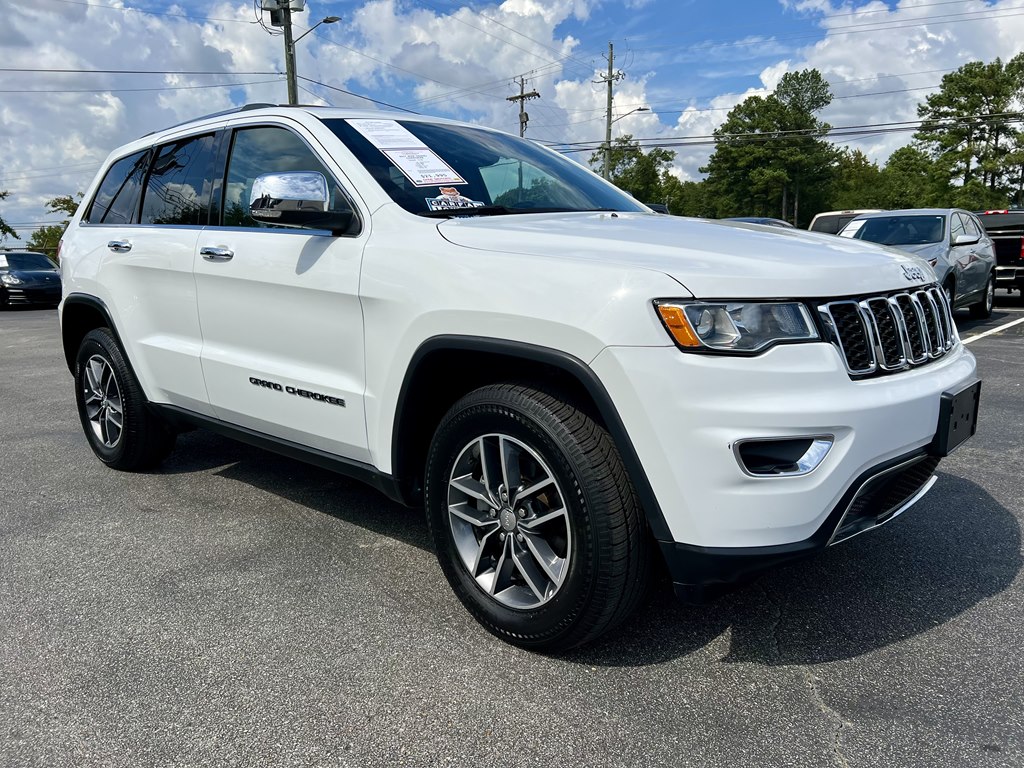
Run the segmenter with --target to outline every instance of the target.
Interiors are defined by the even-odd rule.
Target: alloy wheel
[[[572,538],[570,519],[558,481],[540,456],[523,442],[504,434],[487,434],[475,439],[463,448],[453,466],[448,485],[448,518],[455,546],[462,563],[483,592],[504,606],[516,609],[533,609],[550,601],[565,581],[569,569]]]
[[[84,404],[89,424],[96,438],[107,448],[114,448],[121,439],[124,423],[122,395],[113,368],[105,358],[99,355],[92,355],[84,366]]]

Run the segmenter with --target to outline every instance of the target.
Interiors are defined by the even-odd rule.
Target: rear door
[[[196,239],[208,219],[211,187],[215,172],[216,137],[214,132],[181,138],[125,158],[113,164],[99,188],[80,229],[80,236],[97,255],[83,263],[101,264],[95,276],[75,275],[90,292],[101,298],[114,315],[116,329],[150,400],[204,413],[210,413],[200,361],[201,340],[193,268]]]
[[[329,232],[269,227],[248,216],[249,197],[255,177],[269,172],[316,171],[326,175],[335,204],[353,207],[336,175],[312,147],[319,145],[296,124],[272,122],[237,128],[231,133],[219,223],[203,231],[198,239],[195,272],[203,337],[203,371],[215,416],[228,423],[360,461],[368,460],[364,407],[364,367],[362,314],[358,294],[360,266],[367,230],[363,225],[348,235],[332,236]]]

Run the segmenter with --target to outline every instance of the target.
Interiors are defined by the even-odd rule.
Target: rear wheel
[[[588,642],[617,625],[632,612],[645,591],[649,573],[648,533],[637,498],[608,432],[581,411],[549,394],[520,385],[493,385],[472,392],[455,404],[439,425],[430,448],[426,480],[427,516],[442,569],[460,600],[487,630],[507,641],[533,650],[560,651]]]
[[[970,314],[972,318],[979,319],[986,319],[991,316],[994,304],[995,288],[995,280],[994,275],[990,275],[985,287],[982,299],[978,302],[970,306]]]
[[[75,375],[76,399],[83,429],[94,452],[101,461],[116,469],[135,471],[154,467],[169,454],[175,442],[175,433],[150,411],[138,382],[126,362],[119,344],[107,328],[97,328],[86,334],[80,345],[76,360]]]

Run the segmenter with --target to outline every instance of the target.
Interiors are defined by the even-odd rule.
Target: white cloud
[[[615,85],[615,116],[643,105],[653,108],[617,119],[613,133],[656,139],[709,135],[743,97],[769,92],[786,72],[815,66],[832,82],[837,98],[822,116],[835,126],[914,120],[916,106],[944,73],[974,59],[1010,58],[1018,52],[1024,29],[1019,0],[969,0],[954,7],[903,0],[894,8],[881,1],[780,0],[783,16],[799,15],[820,27],[823,38],[801,48],[783,34],[714,47],[638,50],[626,61],[629,76]],[[346,13],[343,24],[322,27],[298,43],[299,74],[347,91],[394,93],[383,99],[424,112],[450,114],[515,132],[518,107],[505,98],[519,91],[511,76],[523,72],[542,98],[525,105],[531,117],[527,136],[550,141],[599,142],[604,136],[605,90],[601,84],[601,56],[581,52],[578,39],[562,32],[567,22],[586,23],[607,0],[507,0],[486,5],[425,6],[391,0],[365,0]],[[180,75],[140,77],[85,74],[0,74],[0,88],[35,93],[5,93],[0,102],[0,187],[13,193],[0,210],[9,222],[45,220],[44,200],[85,188],[100,161],[117,145],[157,128],[248,101],[284,101],[285,88],[279,77],[236,74],[235,81],[272,80],[276,82],[230,88],[203,88],[226,78]],[[26,68],[200,70],[238,73],[283,71],[282,41],[255,25],[249,0],[220,0],[203,9],[201,19],[63,3],[22,4],[0,30],[5,66]],[[761,67],[759,87],[733,93],[724,85],[716,96],[692,96],[686,76],[669,79],[665,70],[698,72],[707,63],[739,73],[756,54],[762,64],[770,54],[775,62]],[[867,136],[850,143],[880,161],[910,138],[907,133]],[[681,178],[696,178],[710,151],[710,146],[679,147],[675,171]],[[324,98],[337,105],[366,107],[368,102],[300,80],[304,102]],[[320,17],[314,3],[296,21],[305,28]],[[166,13],[199,14],[191,5],[167,8]],[[635,10],[648,0],[618,0]],[[180,89],[132,92],[123,89],[156,87]],[[83,93],[41,93],[57,90],[95,91]],[[681,111],[657,112],[662,104]],[[590,151],[573,155],[585,161]]]

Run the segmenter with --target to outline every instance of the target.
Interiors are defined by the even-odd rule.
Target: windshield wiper
[[[484,206],[470,207],[423,211],[417,212],[419,216],[436,218],[441,217],[489,216],[496,215],[504,215],[525,212],[518,209],[512,209],[505,206],[495,205],[486,205]]]
[[[417,212],[417,215],[425,217],[446,217],[486,216],[541,213],[587,212],[591,209],[581,209],[561,207],[511,207],[499,205],[486,205],[477,207],[454,208],[443,210]]]

